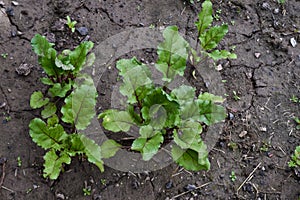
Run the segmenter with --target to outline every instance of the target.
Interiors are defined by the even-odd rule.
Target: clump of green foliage
[[[295,150],[293,156],[292,154],[291,159],[288,163],[288,166],[292,168],[299,167],[300,167],[300,146],[297,146]]]
[[[47,151],[44,157],[44,177],[48,177],[51,179],[57,179],[62,169],[64,164],[70,164],[72,156],[79,155],[86,156],[89,162],[94,163],[103,172],[103,164],[101,152],[101,148],[92,140],[80,133],[85,130],[96,113],[94,109],[96,102],[97,92],[92,79],[90,76],[81,72],[84,67],[91,66],[95,59],[95,55],[89,52],[93,47],[93,43],[89,41],[83,42],[73,50],[66,49],[59,54],[53,47],[54,44],[48,42],[44,36],[37,34],[31,41],[33,50],[38,56],[38,60],[46,75],[46,77],[41,78],[41,82],[49,87],[46,91],[36,91],[31,95],[30,102],[30,106],[35,109],[41,109],[41,118],[35,118],[29,123],[30,135],[35,143]]]
[[[135,58],[129,59],[122,59],[118,61],[116,66],[122,79],[122,84],[119,89],[121,94],[127,98],[127,106],[125,110],[110,109],[103,112],[98,116],[103,120],[102,124],[105,129],[114,132],[128,132],[133,125],[139,127],[139,137],[134,140],[131,146],[131,151],[140,152],[145,161],[150,160],[166,142],[166,138],[172,138],[174,142],[171,152],[173,160],[186,169],[196,171],[210,168],[210,163],[208,159],[208,155],[207,148],[200,136],[203,130],[203,126],[209,126],[225,119],[226,112],[223,106],[216,104],[224,102],[222,98],[209,93],[203,93],[196,96],[196,88],[186,85],[182,85],[172,90],[167,87],[178,75],[183,76],[190,53],[194,62],[199,62],[202,56],[208,56],[215,60],[226,58],[236,58],[236,55],[225,50],[215,50],[218,44],[228,31],[228,26],[224,24],[220,26],[212,26],[213,19],[211,2],[207,0],[202,5],[202,10],[199,14],[199,19],[196,23],[198,34],[199,49],[193,50],[185,39],[181,37],[176,26],[170,26],[165,29],[163,33],[164,41],[159,45],[157,50],[158,58],[155,65],[156,69],[163,74],[162,81],[165,83],[161,86],[155,85],[149,67]]]

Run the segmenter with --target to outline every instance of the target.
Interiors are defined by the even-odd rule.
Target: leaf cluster
[[[156,69],[162,73],[164,84],[163,86],[156,86],[152,78],[152,74],[149,67],[135,58],[129,59],[122,59],[118,61],[116,66],[122,79],[122,83],[120,87],[120,91],[127,99],[128,107],[124,110],[108,109],[98,116],[103,120],[102,124],[105,129],[114,132],[128,132],[133,125],[139,127],[139,135],[133,142],[130,149],[141,153],[144,160],[150,160],[158,151],[168,136],[172,137],[174,141],[171,152],[174,161],[188,170],[198,170],[210,168],[206,146],[200,136],[204,125],[208,126],[221,121],[225,118],[226,114],[225,109],[221,106],[216,104],[223,102],[222,98],[209,93],[204,93],[196,96],[195,88],[186,85],[182,85],[172,90],[167,89],[167,85],[173,81],[177,75],[183,76],[186,66],[189,49],[189,44],[179,35],[177,26],[170,26],[163,31],[164,41],[157,47],[158,58],[155,65]]]
[[[45,96],[42,91],[37,91],[32,94],[30,100],[30,106],[35,109],[41,109],[41,118],[35,118],[29,123],[30,135],[35,143],[47,151],[44,157],[44,177],[48,177],[51,179],[57,179],[62,169],[64,164],[71,164],[71,156],[79,155],[86,156],[89,162],[93,163],[102,171],[104,170],[101,151],[101,147],[92,140],[80,133],[87,128],[91,120],[96,114],[94,108],[96,104],[97,92],[92,79],[89,75],[80,72],[84,67],[93,63],[95,56],[89,53],[93,46],[93,42],[83,42],[73,50],[65,50],[59,55],[53,47],[53,44],[48,42],[45,37],[37,34],[31,41],[34,52],[38,55],[39,62],[47,76],[40,80],[48,87]],[[117,146],[114,142],[108,141],[103,144],[105,148]]]
[[[288,163],[288,166],[292,168],[299,167],[300,167],[300,146],[297,146],[295,150],[293,156],[292,154],[291,159]]]

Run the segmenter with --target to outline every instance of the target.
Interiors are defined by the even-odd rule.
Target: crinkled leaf
[[[157,134],[158,132],[159,131],[155,131],[151,125],[148,125],[140,127],[139,133],[141,136],[141,138],[150,138]]]
[[[95,115],[95,110],[94,110],[96,103],[97,92],[93,82],[92,78],[88,77],[86,77],[65,100],[65,104],[62,108],[61,111],[63,115],[62,120],[67,123],[74,124],[75,124],[75,126],[78,130],[82,130],[84,129],[90,124],[91,120]]]
[[[59,68],[63,69],[64,70],[72,70],[76,69],[74,67],[70,62],[70,61],[65,59],[65,61],[62,57],[61,59],[57,58],[55,60],[55,65]]]
[[[55,83],[49,90],[49,91],[53,97],[62,97],[62,98],[66,96],[67,92],[71,90],[72,86],[72,83],[70,82],[68,83],[62,83],[64,84],[59,83]]]
[[[193,121],[185,121],[178,130],[174,130],[174,139],[175,143],[181,147],[183,149],[187,149],[192,147],[190,146],[194,143],[198,143],[201,140],[200,135],[202,131],[202,127],[200,124],[200,123]]]
[[[41,91],[37,91],[35,92],[31,95],[30,102],[30,106],[35,109],[38,108],[40,108],[45,105],[49,102],[49,99],[48,98],[44,98],[44,96]]]
[[[223,38],[226,34],[228,31],[228,25],[226,24],[224,24],[220,26],[215,26],[211,28],[202,34],[201,34],[199,38],[201,43],[202,48],[206,50],[211,50],[215,48]]]
[[[171,152],[172,154],[173,160],[181,166],[188,170],[196,171],[203,170],[203,169],[207,170],[210,168],[210,164],[208,159],[205,159],[205,163],[204,164],[203,159],[199,160],[199,156],[197,151],[190,149],[183,149],[176,145],[173,145]]]
[[[101,147],[102,157],[105,158],[109,158],[114,156],[119,149],[120,149],[121,145],[116,142],[116,141],[109,139],[102,143]]]
[[[54,85],[53,81],[50,79],[46,77],[44,77],[40,79],[43,84],[48,85]]]
[[[198,100],[198,102],[197,102],[200,109],[200,117],[199,121],[203,122],[207,125],[211,125],[215,123],[219,122],[225,119],[226,117],[226,112],[225,108],[219,105],[214,104],[212,101],[208,101]]]
[[[167,120],[167,112],[163,105],[161,104],[154,104],[156,105],[152,105],[149,110],[150,124],[153,128],[158,129],[163,129],[165,124]]]
[[[217,96],[213,94],[207,92],[200,94],[198,97],[198,99],[205,101],[207,101],[205,100],[211,101],[215,103],[223,103],[224,101],[224,100],[221,96]]]
[[[147,161],[151,159],[158,151],[160,147],[160,145],[163,141],[164,139],[161,133],[158,133],[150,139],[142,138],[143,137],[138,138],[135,140],[134,141],[131,148],[133,150],[140,151],[142,154],[143,160]]]
[[[46,38],[45,37],[38,34],[32,38],[31,43],[32,47],[34,51],[39,57],[38,59],[39,63],[42,67],[48,76],[56,76],[60,74],[62,72],[56,67],[55,63],[56,55],[57,54],[55,50],[52,47],[54,44],[48,42]]]
[[[37,34],[32,38],[31,43],[31,44],[35,53],[39,56],[47,56],[48,54],[48,50],[54,45],[53,43],[49,43],[46,38],[45,36],[41,36],[40,34]]]
[[[64,153],[61,153],[60,157],[59,155],[58,157],[54,149],[52,149],[46,153],[44,157],[44,161],[45,159],[43,174],[44,178],[45,178],[49,177],[50,179],[55,180],[57,179],[61,171],[63,163],[68,164],[72,163],[71,162],[71,159],[68,154]]]
[[[137,102],[137,97],[148,90],[147,87],[151,87],[152,82],[151,77],[151,73],[148,67],[147,66],[140,63],[135,59],[137,58],[135,58],[129,59],[123,59],[119,61],[118,60],[117,67],[119,71],[119,74],[123,76],[123,83],[120,87],[120,92],[125,96],[127,96],[127,102],[132,104]],[[137,89],[140,94],[137,93]],[[138,90],[140,88],[142,89]]]
[[[236,59],[237,57],[237,55],[226,50],[220,50],[222,51],[216,50],[212,51],[211,53],[207,53],[208,56],[212,58],[212,59],[216,61],[220,59],[228,59],[226,58],[232,59]]]
[[[53,115],[49,118],[47,120],[47,126],[49,127],[53,127],[57,124],[59,123],[59,119],[57,115],[55,114]]]
[[[187,102],[185,104],[181,105],[180,110],[181,108],[181,112],[180,116],[182,120],[186,120],[190,119],[197,120],[195,121],[199,120],[200,114],[200,110],[198,105],[196,101],[191,101]]]
[[[158,58],[157,62],[156,67],[159,71],[163,73],[163,80],[169,82],[171,82],[177,74],[181,76],[183,76],[185,68],[186,68],[186,64],[188,53],[187,49],[189,45],[188,44],[180,35],[178,32],[178,28],[175,26],[169,26],[163,31],[164,41],[158,47],[157,54],[158,52]]]
[[[196,89],[190,86],[182,85],[181,86],[172,90],[171,95],[175,96],[178,101],[180,104],[181,105],[182,105],[187,102],[192,101],[195,97],[195,91]]]
[[[102,173],[104,170],[103,162],[102,160],[101,149],[99,145],[97,144],[92,140],[83,135],[81,135],[81,140],[85,147],[84,154],[88,157],[88,161],[96,165],[100,170]]]
[[[102,124],[105,129],[108,130],[115,132],[123,131],[125,132],[129,131],[130,128],[133,124],[133,120],[128,112],[124,111],[120,111],[111,109],[112,110],[107,110],[99,115],[98,117],[101,118],[103,118],[103,120]]]
[[[80,154],[85,153],[85,148],[84,144],[81,139],[81,134],[69,134],[65,141],[64,142],[64,148],[70,156],[75,156],[76,154]]]
[[[57,124],[54,126],[47,126],[45,122],[40,119],[36,118],[32,120],[31,121],[29,125],[30,131],[30,137],[31,135],[33,141],[43,148],[46,149],[52,148],[59,149],[61,148],[62,141],[68,136],[65,132],[63,127],[61,125]]]
[[[202,3],[202,9],[200,13],[198,15],[198,20],[195,24],[198,30],[198,34],[201,35],[207,28],[211,26],[213,20],[212,11],[213,13],[212,4],[209,0],[207,0]]]
[[[47,104],[44,108],[44,110],[42,110],[41,114],[44,119],[48,118],[55,114],[57,109],[55,104],[51,102]]]
[[[143,118],[145,119],[146,123],[150,123],[155,119],[155,115],[151,115],[151,107],[155,106],[155,107],[159,106],[160,109],[164,109],[167,116],[166,115],[166,120],[165,120],[161,122],[161,126],[156,123],[159,121],[156,121],[152,124],[156,124],[157,127],[169,127],[171,128],[178,124],[180,119],[179,116],[179,104],[169,95],[160,88],[158,88],[149,94],[145,97],[142,110],[141,110]]]
[[[75,67],[74,72],[79,72],[83,67],[86,61],[87,56],[88,52],[92,49],[94,45],[93,42],[89,41],[85,41],[75,48],[69,55],[70,63]]]

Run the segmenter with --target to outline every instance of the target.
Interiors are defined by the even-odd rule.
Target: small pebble
[[[260,127],[259,130],[263,132],[266,132],[267,130],[267,128],[265,127]]]
[[[290,39],[290,44],[291,42],[292,47],[296,47],[297,45],[297,43],[294,37]]]
[[[56,193],[56,198],[59,199],[64,200],[65,198],[64,194],[60,193],[58,193],[57,195]]]
[[[0,109],[5,107],[6,106],[6,102],[4,102],[0,105]]]
[[[6,4],[2,1],[0,1],[0,7],[4,7],[5,5]]]
[[[275,8],[277,9],[274,9],[274,14],[278,14],[279,12],[279,8]]]
[[[19,3],[15,1],[10,2],[13,4],[11,5],[18,6],[19,4]]]
[[[246,136],[247,135],[247,131],[242,131],[239,135],[240,138],[242,138]]]
[[[269,4],[270,3],[265,2],[262,4],[262,8],[266,10],[270,10],[271,8]]]
[[[230,113],[229,112],[228,116],[230,120],[233,120],[234,118],[234,114]]]
[[[7,7],[6,10],[6,14],[9,16],[14,16],[14,12],[13,8],[9,7]]]
[[[88,33],[88,29],[85,27],[80,27],[78,28],[77,29],[77,30],[80,34],[82,36],[86,36]]]
[[[165,187],[167,188],[165,189],[171,189],[173,187],[173,183],[170,179],[170,181],[166,183]]]
[[[221,64],[220,64],[216,66],[216,70],[219,71],[221,71],[223,68]]]
[[[12,91],[9,87],[7,90],[10,94]]]
[[[192,191],[196,189],[196,186],[192,184],[189,184],[184,188],[188,191]]]
[[[261,53],[256,52],[255,54],[254,52],[255,57],[258,58],[261,56]]]

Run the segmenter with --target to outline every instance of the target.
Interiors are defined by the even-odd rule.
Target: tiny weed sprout
[[[69,29],[70,29],[72,33],[75,32],[75,26],[77,23],[78,22],[74,20],[73,22],[70,17],[71,16],[67,16],[67,25]]]
[[[6,59],[8,55],[8,53],[2,53],[1,56],[2,58]]]
[[[295,117],[294,120],[296,123],[297,124],[296,127],[297,130],[300,130],[300,119],[297,117]]]
[[[52,179],[57,179],[64,165],[71,163],[71,157],[78,155],[82,155],[86,156],[89,162],[93,163],[102,171],[104,170],[103,163],[99,146],[94,141],[89,139],[79,132],[86,129],[95,114],[94,108],[96,104],[97,93],[92,78],[88,75],[80,72],[85,67],[91,66],[95,58],[94,54],[89,52],[93,47],[93,43],[89,41],[83,42],[73,50],[64,50],[59,55],[53,47],[53,44],[48,42],[44,36],[37,34],[32,38],[31,43],[34,51],[38,56],[38,60],[46,75],[46,76],[40,79],[42,83],[48,86],[47,92],[37,91],[32,94],[30,100],[30,106],[35,109],[41,109],[41,118],[34,118],[29,125],[29,130],[31,138],[39,146],[46,150],[43,176]]]
[[[240,99],[240,97],[238,96],[236,91],[233,91],[233,97],[235,101],[241,100]]]
[[[17,166],[20,167],[22,166],[22,161],[19,155],[17,158]]]
[[[300,146],[297,146],[295,150],[293,156],[292,154],[291,159],[288,163],[288,166],[291,168],[300,167]]]
[[[160,72],[162,76],[162,86],[157,86],[154,82],[150,68],[136,58],[128,59],[122,59],[117,62],[116,66],[122,79],[119,89],[121,94],[128,99],[125,110],[111,109],[101,112],[98,117],[102,120],[102,126],[107,130],[113,132],[128,132],[133,126],[138,127],[138,137],[134,139],[131,145],[131,151],[141,153],[143,160],[148,161],[154,157],[162,146],[168,143],[172,140],[171,155],[174,161],[181,166],[188,170],[196,171],[204,169],[207,170],[211,167],[208,156],[207,148],[200,136],[204,126],[210,126],[225,119],[226,115],[225,108],[217,104],[223,102],[223,98],[209,93],[202,93],[196,97],[196,88],[190,86],[182,85],[170,90],[167,86],[176,79],[176,76],[183,76],[185,71],[189,56],[191,54],[193,63],[201,61],[199,56],[210,57],[216,60],[224,58],[236,58],[236,55],[225,50],[214,50],[225,35],[228,30],[226,25],[210,27],[213,20],[212,11],[212,5],[210,1],[205,1],[202,5],[202,10],[199,14],[199,21],[195,22],[198,32],[198,41],[201,48],[199,51],[191,48],[186,40],[180,36],[177,26],[169,26],[163,32],[164,41],[158,45],[158,58],[155,64],[156,70]],[[117,142],[114,143],[113,154],[122,146],[117,147]]]
[[[231,172],[230,176],[229,176],[232,182],[234,182],[236,180],[236,176],[234,171],[231,171]]]
[[[87,188],[83,188],[83,192],[84,196],[90,196],[91,194],[91,188],[89,187],[85,187]]]
[[[290,99],[291,102],[296,103],[300,103],[300,99],[294,95],[292,95],[292,97]]]

